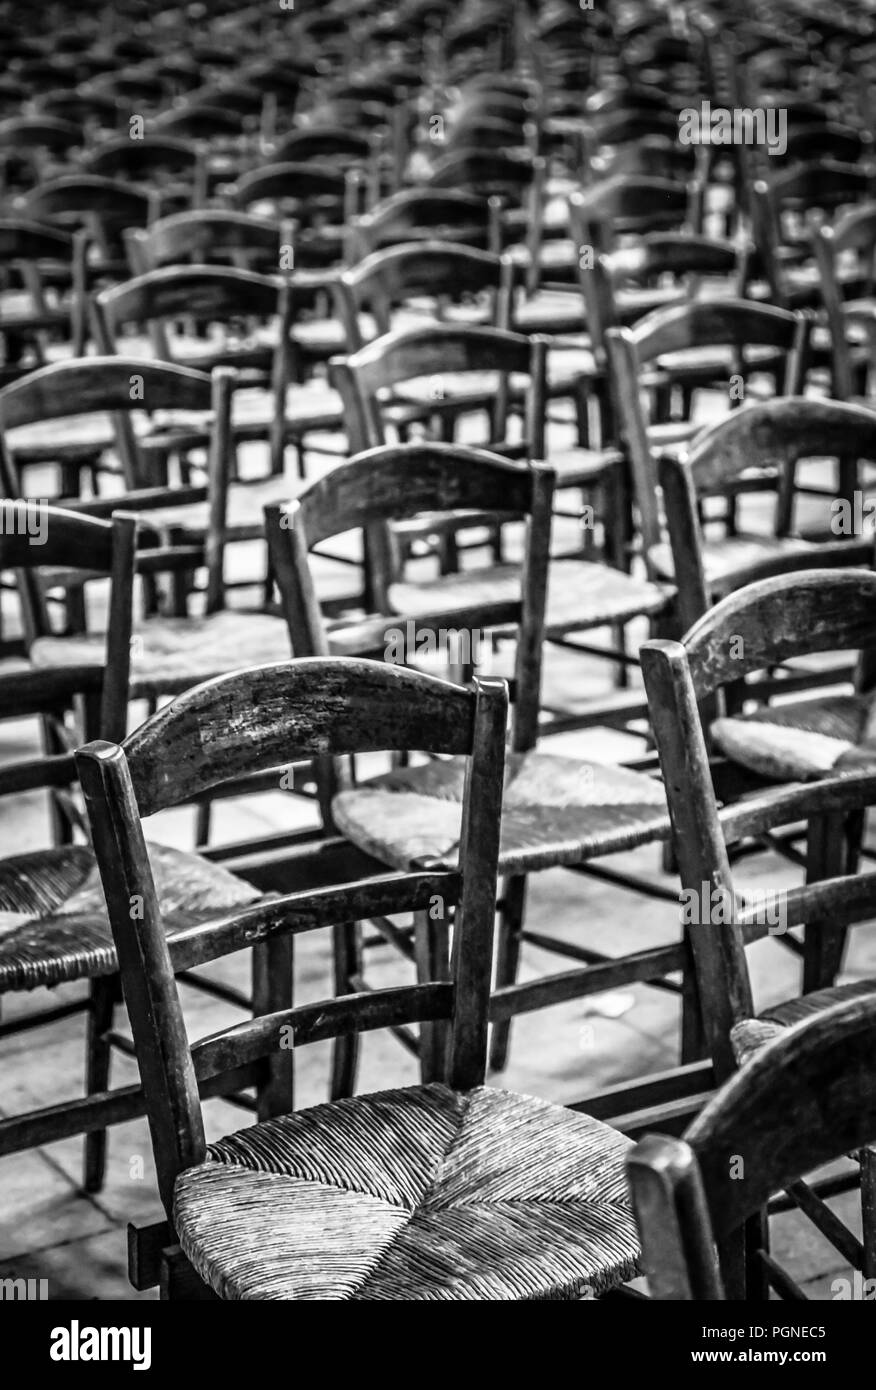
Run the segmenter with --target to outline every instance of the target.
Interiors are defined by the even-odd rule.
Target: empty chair
[[[123,745],[93,744],[77,755],[122,967],[167,1222],[138,1236],[167,1297],[206,1285],[222,1298],[572,1298],[586,1285],[603,1291],[634,1275],[637,1251],[623,1189],[622,1163],[629,1142],[597,1121],[483,1086],[506,708],[503,684],[488,680],[466,690],[381,664],[315,659],[251,671],[201,687],[156,715]],[[235,913],[212,932],[167,939],[142,838],[140,818],[240,771],[267,768],[296,757],[341,757],[358,751],[413,747],[462,757],[467,763],[463,836],[456,868],[336,884],[327,891],[291,893],[248,915]],[[280,946],[283,935],[406,906],[425,907],[434,900],[457,904],[451,979],[275,1011],[190,1049],[173,974],[184,960],[223,956],[249,939]],[[290,1114],[289,1068],[296,1048],[313,1039],[429,1017],[448,1021],[450,1038],[443,1077],[431,1085],[377,1093]],[[274,1076],[273,1118],[206,1148],[197,1082],[231,1069]],[[439,1165],[444,1198],[438,1210],[425,1202]],[[144,920],[132,924],[127,906],[132,892],[143,895]],[[541,1201],[550,1192],[548,1221]]]

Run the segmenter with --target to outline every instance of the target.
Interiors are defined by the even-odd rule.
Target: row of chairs
[[[405,1147],[428,1127],[429,1171],[443,1152],[433,1126],[486,1162],[515,1163],[527,1198],[532,1174],[505,1122],[533,1123],[532,1101],[450,1101],[441,1081],[465,1090],[482,1082],[488,1019],[492,1064],[502,1067],[513,1015],[625,982],[647,980],[682,997],[682,1068],[583,1102],[580,1122],[536,1106],[539,1129],[563,1136],[543,1174],[549,1190],[602,1154],[604,1212],[582,1211],[572,1191],[556,1236],[521,1243],[498,1284],[470,1270],[480,1297],[602,1291],[633,1274],[637,1240],[625,1201],[620,1134],[683,1126],[751,1046],[795,1016],[753,1020],[742,948],[764,916],[745,906],[717,954],[713,924],[697,923],[669,946],[609,960],[582,944],[558,944],[575,969],[518,984],[520,948],[547,941],[526,927],[528,874],[557,865],[604,876],[609,853],[671,836],[684,890],[727,878],[724,838],[741,857],[799,819],[809,824],[805,863],[814,887],[792,909],[814,929],[781,942],[802,955],[806,1006],[829,1018],[849,919],[866,915],[866,877],[850,874],[829,927],[817,917],[834,903],[829,880],[856,868],[864,793],[847,803],[844,755],[867,766],[867,663],[853,696],[824,694],[801,656],[867,645],[871,546],[835,539],[828,524],[804,539],[795,512],[811,497],[852,507],[866,484],[874,418],[866,403],[871,252],[865,205],[803,239],[764,213],[784,186],[790,205],[842,206],[870,192],[866,167],[838,174],[834,190],[795,169],[762,187],[742,160],[732,175],[740,207],[750,190],[752,246],[694,234],[719,203],[721,169],[711,162],[694,202],[681,182],[625,175],[594,185],[602,138],[633,129],[635,101],[591,137],[591,111],[573,128],[577,192],[548,204],[570,150],[560,116],[531,111],[533,84],[496,78],[491,101],[472,82],[461,99],[488,155],[452,151],[426,163],[431,185],[381,199],[337,236],[318,219],[312,234],[216,208],[127,227],[125,264],[80,274],[74,360],[27,373],[0,393],[6,494],[28,497],[21,473],[58,456],[57,436],[34,438],[52,417],[112,411],[110,433],[65,441],[57,552],[27,544],[43,513],[18,502],[2,566],[20,570],[29,670],[11,675],[10,707],[43,715],[48,758],[10,772],[10,792],[50,781],[56,826],[55,860],[25,870],[59,891],[8,938],[9,987],[90,978],[88,1097],[6,1123],[5,1148],[87,1130],[87,1185],[100,1185],[106,1124],[148,1109],[169,1220],[136,1239],[134,1280],[189,1296],[205,1282],[223,1296],[284,1296],[298,1288],[309,1249],[330,1221],[333,1239],[305,1277],[323,1290],[328,1255],[345,1270],[336,1289],[396,1297],[427,1266],[426,1287],[460,1288],[419,1192],[421,1152]],[[542,706],[543,644],[589,648],[573,634],[615,629],[608,660],[623,684],[637,668],[624,629],[640,621],[674,638],[728,620],[672,711],[655,649],[642,648],[651,715],[642,757],[622,768],[545,752],[548,736],[583,720]],[[363,708],[364,744],[317,721],[300,746],[285,737],[283,763],[319,806],[319,829],[297,842],[224,852],[209,846],[209,808],[222,789],[277,785],[277,726],[251,761],[240,735],[252,709],[279,710],[312,682],[324,692],[356,680],[375,695]],[[425,1094],[377,1107],[406,1162],[401,1204],[369,1167],[340,1180],[372,1220],[381,1201],[380,1246],[405,1224],[383,1284],[360,1284],[358,1245],[344,1265],[353,1205],[335,1206],[337,1134],[361,1124],[374,1142],[370,1103],[353,1101],[359,1032],[382,1022],[418,1052]],[[346,664],[386,652],[386,633],[412,618],[418,630],[517,633],[510,746],[498,843],[499,691],[425,693],[405,672]],[[125,739],[129,697],[156,702],[209,676],[219,681],[181,696],[125,743],[139,811],[191,801],[198,805],[198,856],[152,852],[156,897],[120,755],[104,750],[78,754],[110,923],[83,844],[72,750],[83,738]],[[252,1019],[188,1059],[172,977],[243,941],[257,941]],[[332,922],[335,998],[322,1013],[293,1005],[290,951],[272,892],[294,893],[292,932]],[[335,1032],[331,1106],[316,1121],[290,1119],[290,1047]],[[196,1091],[237,1095],[255,1082],[261,1127],[205,1157]],[[490,12],[443,46],[464,69],[473,51],[505,64],[533,31],[520,6],[511,25]],[[224,575],[228,545],[265,534],[270,554],[258,613],[237,608]],[[365,923],[413,964],[418,984],[387,1001],[365,986]],[[328,544],[352,529],[363,533],[360,592],[321,604],[319,574]],[[119,965],[144,1086],[106,1094]],[[290,441],[311,461],[320,432],[343,425],[351,458],[308,486],[282,473]],[[760,1231],[760,1255],[724,1257],[723,1281],[734,1294],[783,1284]],[[530,146],[509,160],[533,198],[490,205],[476,170],[502,178],[511,124]],[[89,633],[77,568],[113,576],[108,639]],[[553,493],[581,490],[573,554],[551,554]],[[621,690],[582,721],[633,729],[649,710],[639,690]],[[350,60],[338,15],[304,20],[336,79]],[[817,1194],[795,1183],[796,1202],[863,1264],[870,1241],[838,1235]],[[341,759],[383,747],[395,754],[393,771],[358,786]],[[737,409],[707,433],[691,412],[695,393],[720,389]],[[764,489],[778,498],[773,534],[742,529],[738,514]],[[667,43],[648,59],[689,93],[689,45]],[[709,748],[691,774],[697,700],[722,688],[723,704],[703,724]],[[299,1187],[319,1130],[326,1157],[316,1207]],[[601,83],[619,57],[601,24],[587,70]],[[264,1162],[283,1183],[283,1232],[271,1236],[279,1184],[259,1217]],[[511,1240],[504,1213],[484,1213],[483,1248]],[[268,441],[270,473],[243,477],[251,440]],[[836,485],[811,484],[807,460],[837,460]],[[487,455],[454,442],[485,414]],[[482,764],[475,743],[478,702],[494,724]],[[497,873],[501,873],[495,989],[489,972]],[[445,322],[404,324],[426,294]],[[88,283],[93,335],[104,357],[83,357]],[[63,310],[52,305],[41,346],[64,334]],[[644,1240],[652,1287],[660,1290],[658,1247]],[[747,578],[787,572],[788,580],[742,592]],[[124,325],[151,328],[149,359]],[[335,208],[359,180],[334,176]],[[397,875],[418,875],[414,901],[404,899]],[[648,51],[654,17],[641,35],[612,31]],[[560,23],[543,44],[575,49]],[[291,649],[321,664],[279,668]],[[131,620],[135,569],[146,616]],[[343,876],[364,881],[350,899],[337,898]],[[818,624],[809,592],[833,596]],[[245,1250],[266,1252],[240,1283]],[[394,922],[402,903],[415,911],[410,929]],[[477,1201],[461,1190],[432,1208]],[[531,1273],[531,1243],[550,1251]],[[409,699],[430,717],[405,721]],[[64,634],[50,619],[60,592]],[[805,703],[771,702],[802,688]],[[857,252],[855,272],[833,252]],[[745,659],[719,645],[731,633]],[[449,176],[472,191],[442,192]],[[67,711],[85,696],[77,728]],[[315,874],[317,901],[301,896]],[[421,560],[442,572],[421,580]]]

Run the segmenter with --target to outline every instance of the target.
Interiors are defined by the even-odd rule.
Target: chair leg
[[[356,980],[362,973],[363,960],[361,924],[352,922],[336,925],[333,931],[334,987],[336,996],[342,996],[357,991]],[[333,1043],[330,1100],[337,1100],[353,1095],[355,1090],[360,1048],[359,1034],[351,1033],[336,1038]]]
[[[259,1016],[292,1008],[294,1000],[294,938],[289,935],[261,942],[253,948],[252,971],[253,1014]],[[257,1114],[260,1121],[289,1113],[294,1106],[294,1037],[284,1035],[281,1030],[276,1049],[269,1058],[266,1078],[257,1089]]]
[[[414,952],[418,983],[437,982],[449,979],[449,920],[445,917],[433,918],[428,911],[414,913]],[[448,1032],[445,1021],[420,1023],[419,1032],[421,1078],[423,1084],[445,1079]]]
[[[195,843],[197,848],[208,845],[211,825],[212,802],[206,801],[198,804],[196,811]]]
[[[505,880],[502,887],[496,958],[496,988],[515,983],[519,964],[525,905],[527,881],[526,876],[516,876]],[[493,1024],[490,1043],[490,1068],[495,1071],[502,1071],[507,1063],[510,1038],[510,1019]]]
[[[803,968],[803,994],[832,986],[841,967],[848,931],[847,927],[828,920],[808,922],[805,927]],[[845,817],[834,815],[813,816],[808,824],[806,882],[812,883],[849,872],[845,867],[849,854]]]
[[[864,1257],[862,1273],[865,1279],[876,1279],[876,1150],[871,1146],[860,1151],[858,1155],[861,1169],[861,1196]]]
[[[688,957],[682,980],[681,1055],[681,1064],[683,1065],[705,1059],[709,1055],[703,1022],[695,967],[692,953],[688,942]]]
[[[86,1060],[86,1094],[91,1095],[108,1089],[110,1070],[111,1045],[108,1036],[113,1024],[114,1010],[121,997],[119,976],[95,978],[90,984],[90,1000],[87,1025]],[[98,1192],[103,1185],[106,1161],[107,1131],[103,1129],[85,1134],[83,1188],[90,1193]]]

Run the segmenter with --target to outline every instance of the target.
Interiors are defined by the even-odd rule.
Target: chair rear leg
[[[844,816],[824,815],[811,818],[808,826],[806,880],[810,883],[852,872],[857,858],[856,839],[859,845],[859,828],[851,822],[860,820],[858,816],[849,819],[848,827]],[[848,931],[847,926],[827,920],[806,923],[804,938],[803,994],[832,986],[841,968]]]
[[[414,914],[414,952],[418,984],[449,979],[449,925],[446,906],[442,902],[435,917],[428,909]],[[446,1021],[439,1021],[420,1023],[419,1034],[421,1079],[424,1084],[445,1079],[448,1032]]]
[[[336,997],[359,991],[363,966],[362,935],[361,923],[349,922],[334,926],[333,934],[334,989]],[[337,1100],[353,1095],[355,1090],[360,1048],[359,1034],[351,1033],[336,1038],[333,1042],[330,1099]]]
[[[294,1000],[294,938],[288,935],[263,941],[253,948],[252,973],[253,1014],[257,1016],[278,1012],[292,1007]],[[257,1089],[257,1114],[260,1121],[288,1113],[294,1108],[294,1037],[281,1035],[277,1040],[277,1047],[268,1060],[267,1075]]]
[[[526,876],[515,876],[505,880],[501,892],[496,959],[496,988],[515,983],[519,964],[525,907],[527,880]],[[507,1064],[510,1039],[510,1020],[504,1020],[493,1024],[490,1043],[490,1068],[495,1071],[502,1071]]]
[[[860,1151],[858,1155],[861,1169],[861,1189],[862,1227],[864,1254],[862,1273],[865,1279],[876,1279],[876,1149],[871,1146]]]
[[[109,1036],[113,1023],[115,1005],[121,1001],[120,981],[117,975],[95,979],[90,982],[90,999],[87,1024],[86,1053],[86,1095],[92,1095],[108,1089],[109,1082],[111,1047]],[[84,1148],[84,1190],[90,1193],[98,1192],[102,1187],[105,1175],[107,1136],[106,1128],[86,1133]]]

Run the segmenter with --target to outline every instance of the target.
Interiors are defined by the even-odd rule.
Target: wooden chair
[[[396,193],[374,205],[368,212],[355,219],[351,231],[351,259],[354,263],[374,252],[399,244],[423,240],[460,243],[481,250],[499,251],[501,247],[501,227],[500,204],[460,190],[432,190],[425,188],[409,188]]]
[[[142,189],[115,179],[77,173],[61,175],[36,186],[26,197],[22,208],[26,216],[72,231],[74,239],[73,266],[73,317],[71,329],[72,356],[84,356],[88,329],[88,297],[90,289],[127,277],[128,267],[123,238],[125,229],[143,227],[157,209],[154,197]]]
[[[816,1196],[804,1178],[816,1168],[855,1151],[871,1166],[876,1129],[873,1054],[876,1037],[876,990],[872,987],[860,997],[837,1002],[814,1017],[800,1019],[767,1042],[718,1093],[681,1140],[651,1135],[640,1141],[627,1157],[627,1172],[642,1245],[642,1263],[652,1298],[687,1301],[736,1300],[751,1296],[743,1252],[747,1232],[772,1197],[784,1191],[786,1201],[820,1217],[820,1231],[836,1246],[844,1265],[857,1265],[873,1278],[873,1227],[868,1213],[862,1244]],[[781,1298],[799,1302],[809,1297],[760,1243],[755,1253],[760,1270]]]
[[[52,339],[69,337],[71,321],[70,289],[72,281],[73,240],[68,233],[25,218],[0,218],[0,333],[3,345],[3,364],[0,368],[0,379],[4,383],[44,362]]]
[[[855,493],[859,492],[864,461],[876,456],[876,410],[838,402],[795,397],[775,399],[737,411],[699,435],[686,456],[663,456],[657,465],[672,559],[665,557],[665,542],[651,561],[661,573],[673,572],[678,586],[677,611],[681,631],[686,631],[719,598],[758,577],[826,564],[854,565],[856,548],[863,562],[869,565],[873,546],[865,541],[855,547],[851,526]],[[736,487],[752,488],[756,478],[758,489],[776,494],[772,530],[755,532],[736,529],[731,535],[707,537],[709,499],[730,495]],[[807,495],[831,500],[820,525],[801,532],[799,510]],[[818,485],[806,480],[806,460],[836,460],[834,480]],[[850,523],[848,529],[837,524],[845,507]]]
[[[84,1011],[88,1017],[85,1096],[0,1119],[0,1155],[85,1133],[85,1190],[99,1191],[104,1173],[107,1127],[144,1112],[136,1087],[108,1090],[114,1016],[120,997],[114,951],[91,849],[73,840],[72,829],[85,827],[76,796],[77,777],[71,749],[85,736],[125,736],[132,646],[132,598],[135,558],[135,522],[131,516],[103,520],[31,503],[3,502],[7,524],[0,542],[0,565],[17,570],[31,652],[50,625],[40,571],[80,572],[84,579],[110,577],[108,624],[100,662],[40,664],[5,672],[0,680],[0,711],[7,717],[37,716],[43,721],[46,749],[44,756],[18,759],[0,768],[0,790],[5,795],[45,787],[52,795],[51,807],[64,809],[64,820],[55,845],[0,860],[0,894],[4,928],[0,942],[0,995],[88,980],[88,997],[57,1004],[0,1025],[0,1038]],[[257,899],[260,891],[221,866],[175,849],[152,847],[158,890],[172,921],[214,916]],[[72,719],[71,708],[82,705],[79,720]]]
[[[337,396],[321,384],[288,390],[293,373],[291,331],[294,318],[294,291],[286,278],[216,266],[166,266],[99,293],[93,300],[95,331],[104,352],[123,350],[125,325],[148,326],[155,357],[209,370],[218,365],[229,365],[250,376],[236,393],[232,426],[235,442],[264,439],[268,444],[271,473],[282,474],[285,445],[293,443],[300,452],[310,432],[338,427],[342,412]],[[221,325],[225,332],[217,344],[192,332],[173,333],[172,326],[181,319],[195,325]],[[242,320],[251,330],[243,340],[235,330]]]
[[[786,311],[742,300],[725,299],[694,302],[654,311],[631,328],[610,328],[605,335],[613,400],[631,472],[646,571],[652,580],[671,578],[663,564],[668,552],[657,549],[664,538],[656,487],[655,453],[668,452],[669,446],[682,447],[697,436],[702,426],[693,419],[666,420],[667,409],[657,412],[665,418],[649,421],[640,395],[643,384],[664,395],[677,383],[689,408],[693,390],[721,386],[728,394],[728,407],[742,403],[752,374],[761,371],[780,382],[780,395],[802,395],[810,322]],[[732,529],[735,514],[732,501],[728,505],[728,521]]]
[[[331,167],[322,168],[315,164],[284,161],[270,164],[244,174],[229,193],[232,208],[294,219],[298,225],[295,238],[296,267],[322,269],[334,267],[345,260],[349,222],[359,211],[359,181],[354,171],[345,172]]]
[[[72,150],[80,148],[83,143],[83,131],[80,125],[71,121],[44,115],[14,117],[0,122],[0,187],[6,188],[10,185],[20,192],[44,179],[65,162]],[[13,177],[17,165],[18,179]]]
[[[106,141],[90,150],[82,161],[85,172],[96,176],[133,182],[152,189],[162,211],[173,211],[185,206],[196,207],[203,206],[206,196],[206,171],[202,153],[193,141],[167,135],[143,135],[138,139],[126,134]]]
[[[230,265],[237,269],[266,274],[276,273],[282,264],[284,248],[294,247],[294,229],[290,224],[237,212],[211,208],[174,214],[156,220],[146,229],[133,229],[126,239],[132,263],[131,269],[135,276],[165,266],[194,265]]]
[[[451,432],[444,421],[458,419],[463,412],[488,412],[490,419],[484,444],[516,457],[541,458],[545,451],[546,400],[550,387],[546,340],[495,330],[444,325],[403,330],[380,337],[347,359],[334,359],[329,364],[330,377],[345,403],[348,438],[354,452],[384,442],[393,415],[380,400],[388,395],[391,406],[433,415],[445,439]],[[562,488],[597,488],[619,464],[618,453],[573,446],[557,452],[553,458]],[[528,387],[524,438],[516,441],[510,433],[511,413]],[[637,597],[655,612],[665,605],[665,593],[637,591]],[[625,581],[618,581],[629,599],[633,596]],[[452,549],[448,563],[455,563]]]
[[[558,865],[582,869],[599,856],[660,838],[666,829],[661,790],[646,774],[544,753],[537,746],[543,614],[548,588],[547,611],[576,584],[572,574],[558,581],[556,564],[548,568],[551,477],[540,466],[525,469],[479,451],[432,444],[371,449],[313,485],[286,508],[268,509],[266,527],[295,655],[368,654],[387,649],[387,631],[403,631],[412,617],[416,631],[504,629],[519,622],[513,727],[499,864],[507,879],[501,898],[492,1066],[504,1066],[512,1015],[595,991],[624,979],[661,980],[670,970],[683,969],[683,955],[675,944],[608,961],[584,945],[569,945],[529,931],[524,924],[527,874]],[[496,585],[494,569],[465,571],[438,584],[391,584],[375,611],[360,621],[326,623],[317,601],[307,556],[334,535],[439,508],[500,509],[530,518],[524,570],[510,569]],[[455,853],[462,786],[458,761],[402,769],[359,786],[321,793],[324,816],[355,844],[382,863],[406,869],[420,856],[448,864]],[[515,984],[521,945],[527,940],[586,965],[528,984]],[[414,957],[422,979],[446,956],[446,925],[423,917],[417,923]],[[336,987],[343,993],[361,973],[361,934],[348,926],[336,948]],[[349,1094],[356,1070],[353,1040],[337,1051],[333,1094]],[[428,1037],[420,1058],[427,1080],[436,1067],[434,1038]],[[647,892],[641,881],[619,876],[618,883]],[[397,947],[398,931],[386,932]]]
[[[852,400],[868,396],[876,342],[876,308],[874,304],[874,250],[876,246],[876,202],[869,201],[839,216],[833,225],[825,223],[812,229],[814,257],[818,270],[822,303],[831,342],[832,364],[831,384],[834,397],[841,400]]]
[[[77,503],[82,495],[82,470],[87,467],[96,494],[104,475],[118,474],[127,491],[147,487],[159,470],[152,459],[156,453],[162,458],[185,445],[193,413],[204,416],[206,441],[217,426],[209,417],[216,402],[208,373],[135,357],[91,357],[61,361],[34,371],[0,391],[0,428],[5,456],[0,482],[8,497],[25,495],[24,470],[38,464],[52,463],[59,466],[58,496]],[[227,381],[222,395],[229,395]]]
[[[757,583],[718,604],[686,637],[685,644],[649,643],[642,648],[642,662],[673,822],[673,834],[683,885],[701,895],[704,882],[731,910],[722,909],[720,922],[696,920],[689,930],[696,963],[704,1028],[719,1080],[762,1045],[801,1018],[817,1016],[837,1000],[873,992],[873,980],[836,985],[850,924],[872,917],[873,876],[855,873],[856,857],[844,858],[842,838],[851,821],[853,837],[860,838],[861,813],[873,800],[872,758],[850,738],[816,780],[765,791],[718,812],[697,700],[710,708],[719,689],[759,668],[804,652],[863,648],[865,666],[874,643],[873,612],[876,576],[868,572],[812,570]],[[819,873],[809,858],[806,887],[771,896],[780,911],[781,942],[790,927],[804,925],[803,995],[754,1014],[743,945],[768,934],[769,904],[736,900],[727,851],[745,839],[802,820],[809,821],[810,846],[822,860]],[[861,1161],[866,1230],[872,1203],[873,1161],[868,1150]],[[837,712],[867,705],[868,697],[838,697]],[[832,1239],[816,1203],[802,1201],[801,1206]],[[866,1236],[868,1268],[873,1271],[875,1247],[872,1234]],[[740,640],[730,657],[729,633]]]
[[[503,684],[487,680],[466,691],[414,673],[363,661],[315,659],[249,672],[205,686],[169,706],[123,744],[93,744],[77,755],[118,948],[168,1222],[136,1235],[141,1284],[161,1280],[164,1297],[204,1296],[201,1279],[221,1297],[575,1297],[585,1283],[602,1292],[634,1274],[636,1256],[617,1176],[626,1141],[599,1122],[483,1087],[506,709]],[[252,913],[234,913],[210,932],[166,934],[142,838],[139,818],[245,769],[266,768],[296,757],[336,757],[386,748],[420,747],[467,760],[464,825],[458,867],[340,883],[323,892],[295,891]],[[452,977],[409,988],[356,994],[317,1005],[280,1009],[190,1048],[172,972],[185,961],[225,955],[249,939],[280,949],[300,931],[409,906],[421,911],[436,903],[457,904]],[[290,1112],[292,1044],[424,1018],[448,1020],[450,1040],[441,1082]],[[272,1118],[206,1148],[197,1084],[229,1069],[274,1077]],[[485,1202],[494,1178],[522,1207],[543,1195],[519,1131],[538,1135],[539,1168],[556,1196],[550,1226],[536,1220],[537,1233],[508,1243],[507,1216]],[[438,1221],[422,1207],[440,1163],[450,1210]],[[453,1154],[471,1154],[479,1176],[454,1182]],[[464,1242],[450,1212],[463,1201],[467,1212]],[[143,922],[130,922],[131,893],[144,903]],[[595,1175],[585,1202],[577,1195],[582,1172]],[[473,1238],[470,1213],[481,1210],[482,1246]],[[376,1251],[384,1253],[384,1271],[369,1277]],[[496,1257],[500,1229],[505,1255]]]

